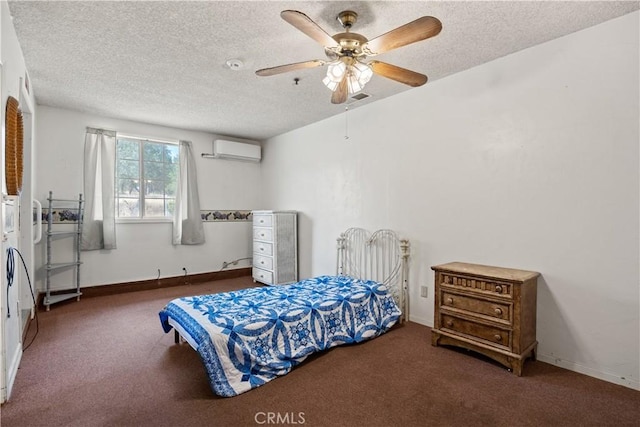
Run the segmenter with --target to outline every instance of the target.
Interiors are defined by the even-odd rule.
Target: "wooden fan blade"
[[[281,12],[281,17],[296,28],[322,45],[326,47],[339,47],[340,45],[334,39],[312,20],[308,16],[301,12],[293,10],[286,10]]]
[[[342,104],[347,100],[348,92],[347,78],[347,74],[345,73],[337,88],[333,93],[330,101],[334,104]]]
[[[432,37],[440,33],[442,26],[441,22],[436,18],[429,16],[424,16],[418,19],[368,41],[363,47],[363,51],[369,56],[377,55],[406,45]]]
[[[308,61],[289,64],[268,68],[261,69],[254,72],[259,76],[270,76],[292,71],[298,70],[302,69],[313,68],[324,65],[326,61],[318,60],[312,60]]]
[[[383,62],[377,61],[371,61],[369,65],[375,74],[385,77],[410,86],[416,87],[424,85],[427,81],[427,76],[416,72]]]

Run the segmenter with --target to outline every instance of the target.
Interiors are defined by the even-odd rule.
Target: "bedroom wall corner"
[[[335,269],[335,236],[353,225],[369,229],[392,228],[411,241],[411,319],[429,326],[433,324],[433,266],[453,260],[538,271],[543,275],[538,285],[537,334],[540,360],[635,389],[640,389],[640,203],[639,12],[635,12],[408,91],[349,111],[350,139],[345,142],[343,114],[267,140],[262,173],[265,200],[274,208],[298,209],[305,215],[300,225],[301,277],[330,273]],[[432,291],[425,300],[418,292],[422,284]]]

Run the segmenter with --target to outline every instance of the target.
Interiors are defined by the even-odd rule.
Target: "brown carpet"
[[[256,389],[232,398],[219,398],[211,392],[199,356],[188,344],[174,345],[173,333],[163,334],[157,313],[169,300],[180,296],[224,291],[253,285],[249,277],[200,284],[86,299],[53,306],[50,312],[40,312],[40,331],[33,345],[25,352],[10,401],[1,407],[1,426],[245,426],[268,425],[351,426],[640,426],[640,392],[585,376],[540,362],[527,362],[520,378],[494,363],[465,352],[430,345],[430,328],[409,322],[374,340],[358,345],[339,347],[313,357],[287,375]]]

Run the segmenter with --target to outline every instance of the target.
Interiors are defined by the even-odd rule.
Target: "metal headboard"
[[[378,230],[371,234],[362,228],[350,228],[341,234],[338,239],[337,266],[337,274],[349,276],[367,280],[373,280],[385,284],[395,299],[403,314],[403,320],[407,320],[409,316],[408,283],[408,272],[409,240],[400,239],[394,231],[385,229]]]

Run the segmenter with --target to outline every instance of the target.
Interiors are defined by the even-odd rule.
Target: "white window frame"
[[[116,211],[115,215],[116,223],[172,223],[173,219],[173,216],[161,217],[144,217],[144,188],[142,185],[139,191],[140,208],[139,206],[140,216],[135,218],[131,217],[120,217],[118,204],[119,198],[117,186],[118,186],[118,177],[117,164],[118,160],[117,151],[116,152],[116,172],[115,170],[116,181],[114,184],[116,187],[115,195],[116,199],[115,207]],[[171,145],[179,146],[179,140],[152,137],[118,132],[116,136],[116,147],[118,139],[131,139],[138,140],[140,144],[146,141]],[[139,159],[140,177],[141,182],[144,175],[144,159],[143,155],[144,150],[140,146],[140,155]]]

